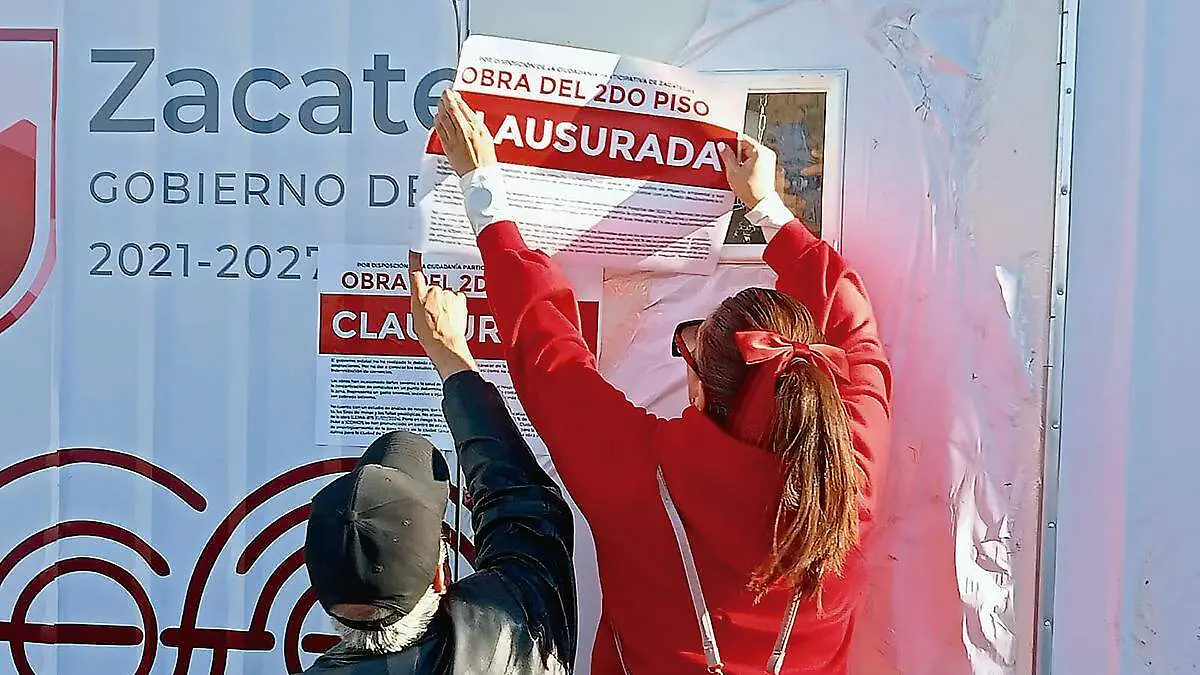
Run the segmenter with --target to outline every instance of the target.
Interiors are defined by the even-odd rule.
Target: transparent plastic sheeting
[[[974,154],[987,130],[978,112],[990,85],[983,77],[984,36],[1006,8],[998,1],[892,3],[848,0],[776,2],[711,2],[707,19],[677,61],[701,69],[784,68],[802,64],[846,64],[850,72],[841,249],[866,280],[894,368],[894,433],[882,511],[885,526],[872,550],[872,573],[865,609],[857,625],[853,653],[855,674],[1013,673],[1032,648],[1031,588],[1035,579],[1040,458],[1041,372],[1036,368],[1040,321],[1026,287],[1045,283],[1045,266],[1007,270],[973,245],[972,220],[962,198]],[[606,283],[603,370],[635,401],[664,416],[677,416],[686,404],[682,366],[666,358],[672,329],[680,321],[704,316],[724,298],[747,285],[773,284],[773,274],[763,266],[724,265],[712,277],[611,275]],[[1028,244],[1043,261],[1051,224],[1047,219],[1040,238]]]

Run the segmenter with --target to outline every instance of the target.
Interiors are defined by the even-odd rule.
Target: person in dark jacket
[[[428,285],[420,270],[412,272],[412,324],[443,380],[443,409],[471,497],[477,572],[453,584],[447,583],[448,549],[440,534],[449,492],[449,468],[438,450],[423,436],[399,431],[383,435],[368,448],[356,468],[327,485],[313,499],[305,546],[305,561],[314,590],[343,640],[304,672],[325,675],[381,675],[463,673],[571,673],[577,641],[576,591],[573,567],[573,518],[558,488],[537,463],[495,387],[482,379],[466,344],[467,309],[464,296]]]

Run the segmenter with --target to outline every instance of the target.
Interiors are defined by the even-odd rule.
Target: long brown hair
[[[819,597],[825,574],[839,574],[858,537],[857,497],[857,468],[845,410],[834,381],[811,363],[797,359],[781,374],[776,383],[776,406],[769,431],[761,446],[780,455],[784,468],[783,496],[775,514],[775,534],[769,554],[753,574],[748,587],[759,597],[779,581],[791,582],[804,597]],[[824,339],[807,309],[789,296],[771,289],[749,288],[725,300],[702,324],[697,339],[697,366],[704,391],[706,413],[731,432],[727,425],[737,396],[749,369],[734,342],[733,333],[749,330],[771,330],[790,340],[816,344]]]

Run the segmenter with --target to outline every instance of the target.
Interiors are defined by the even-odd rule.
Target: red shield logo
[[[0,296],[7,294],[16,283],[29,258],[33,245],[35,225],[36,185],[36,127],[30,120],[21,120],[6,129],[0,130],[0,216],[0,276]]]
[[[0,102],[0,333],[12,326],[35,302],[47,283],[55,261],[54,150],[54,123],[57,94],[57,33],[53,30],[0,28],[0,80],[5,81],[6,95]]]

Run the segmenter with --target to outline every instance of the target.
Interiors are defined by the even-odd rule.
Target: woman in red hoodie
[[[579,329],[578,307],[570,283],[545,254],[528,249],[515,223],[505,217],[506,199],[490,133],[457,93],[448,91],[440,104],[436,130],[453,168],[461,177],[466,206],[484,262],[488,297],[507,351],[511,376],[523,406],[548,447],[563,482],[589,522],[595,539],[603,594],[602,621],[592,662],[593,673],[671,674],[702,673],[845,673],[855,614],[866,572],[862,547],[869,534],[890,426],[891,375],[862,280],[831,247],[816,238],[786,210],[775,190],[775,157],[770,150],[746,139],[739,150],[721,149],[729,184],[770,238],[763,260],[778,274],[777,289],[749,288],[725,300],[709,317],[679,325],[670,349],[686,363],[691,404],[680,419],[663,420],[634,405],[602,377]]]

